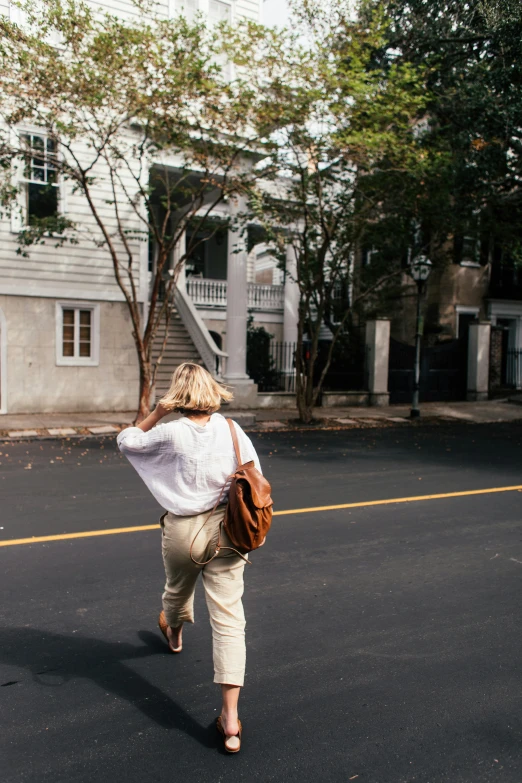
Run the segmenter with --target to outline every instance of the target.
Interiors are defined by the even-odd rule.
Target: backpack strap
[[[215,552],[207,561],[197,561],[193,555],[193,548],[196,540],[210,519],[217,509],[218,506],[227,485],[225,484],[215,505],[210,512],[194,537],[191,543],[189,553],[192,562],[200,566],[205,566],[214,560],[219,554],[220,550],[228,550],[233,552],[247,563],[252,565],[251,561],[235,548],[228,546],[222,546],[221,542],[222,522],[219,524],[218,539]]]
[[[231,550],[246,562],[251,565],[251,561],[235,548],[221,545],[221,536],[222,522],[219,527],[218,540],[215,553],[211,558],[206,561],[201,562],[196,560],[193,555],[193,548],[197,538],[216,510],[225,491],[228,481],[232,480],[234,473],[227,478],[218,499],[215,505],[208,515],[203,524],[198,531],[192,541],[189,552],[191,560],[197,565],[204,566],[211,562],[217,557],[221,549]],[[239,443],[236,430],[232,419],[226,419],[230,428],[232,439],[239,468],[242,463]]]
[[[231,433],[232,439],[237,460],[238,464],[238,468],[242,463],[239,443],[236,430],[234,424],[233,419],[227,418],[226,420],[229,426]]]

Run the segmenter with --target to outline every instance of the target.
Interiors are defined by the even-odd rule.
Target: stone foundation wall
[[[99,361],[98,366],[58,366],[56,359],[56,299],[0,295],[0,306],[5,317],[7,336],[6,367],[0,368],[6,377],[7,395],[6,413],[33,413],[135,410],[138,403],[139,373],[130,320],[125,303],[100,302]]]

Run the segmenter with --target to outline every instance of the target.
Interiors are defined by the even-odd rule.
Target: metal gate
[[[467,335],[466,337],[429,347],[423,346],[421,354],[420,393],[420,402],[457,401],[466,399],[467,363]],[[413,392],[415,351],[415,347],[390,339],[389,382],[390,403],[407,403],[411,402]]]

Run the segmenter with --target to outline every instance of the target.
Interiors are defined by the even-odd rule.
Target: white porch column
[[[233,387],[234,397],[233,406],[241,408],[255,407],[257,403],[257,386],[249,377],[246,371],[247,328],[247,306],[248,302],[247,281],[247,254],[246,237],[242,236],[237,226],[231,226],[228,232],[227,289],[226,351],[228,356],[225,377],[226,383]],[[230,214],[232,219],[239,213],[245,211],[246,204],[243,198],[238,198],[230,201]]]
[[[389,404],[388,380],[389,362],[390,328],[390,319],[376,319],[366,323],[366,343],[368,380],[370,397],[368,402],[372,406],[384,406]]]
[[[295,250],[292,245],[288,245],[286,253],[286,271],[284,283],[284,310],[283,341],[287,343],[297,343],[298,325],[299,289],[296,279],[297,275]]]
[[[467,401],[480,401],[488,399],[489,387],[489,370],[490,348],[491,325],[488,321],[469,325],[468,354]]]
[[[298,333],[299,301],[300,297],[298,285],[296,281],[297,273],[297,263],[295,249],[292,245],[288,243],[286,253],[286,272],[284,280],[283,342],[285,343],[282,354],[284,363],[283,370],[285,378],[285,390],[295,390],[294,381],[296,371],[294,361],[294,350],[297,343]]]

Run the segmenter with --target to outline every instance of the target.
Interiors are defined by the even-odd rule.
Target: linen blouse
[[[129,427],[118,434],[117,443],[120,450],[128,459],[159,504],[166,510],[176,515],[183,516],[195,515],[211,509],[217,502],[221,491],[227,480],[236,470],[237,462],[229,426],[225,418],[220,413],[214,413],[206,425],[202,426],[184,416],[179,420],[157,425],[146,433],[137,427]],[[243,463],[254,460],[257,469],[261,471],[258,455],[251,441],[238,424],[234,423],[237,434]],[[228,496],[228,488],[222,497],[222,502],[226,503]]]

